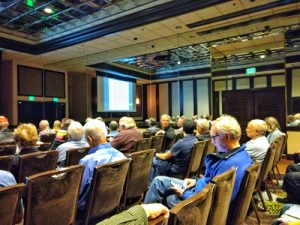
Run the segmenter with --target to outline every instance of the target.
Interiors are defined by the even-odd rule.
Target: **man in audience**
[[[206,119],[199,119],[195,122],[197,122],[197,129],[198,135],[195,137],[199,140],[197,141],[204,141],[210,139],[209,128],[210,125],[208,120]]]
[[[108,138],[111,137],[115,138],[115,136],[119,133],[118,130],[118,125],[117,121],[111,121],[109,125],[110,132],[109,133],[107,136]]]
[[[177,122],[177,126],[178,128],[175,132],[175,134],[179,134],[183,133],[183,125],[185,118],[186,117],[183,116],[179,117],[179,118]]]
[[[81,212],[85,209],[85,205],[87,200],[93,175],[94,167],[107,163],[124,159],[126,158],[121,152],[112,147],[106,140],[107,131],[104,122],[94,119],[96,120],[91,120],[87,122],[84,126],[84,130],[86,139],[91,148],[87,156],[86,156],[80,160],[80,164],[84,164],[85,166],[80,191],[78,206],[79,211]]]
[[[72,121],[69,127],[68,128],[68,140],[67,142],[60,145],[58,147],[56,150],[59,151],[58,162],[58,164],[63,167],[66,159],[66,152],[69,150],[79,148],[84,148],[89,147],[88,143],[84,140],[83,139],[83,127],[80,123],[76,121]]]
[[[156,157],[154,158],[150,176],[150,182],[157,176],[165,175],[173,177],[174,175],[185,176],[190,160],[192,148],[197,141],[196,137],[194,137],[193,133],[195,129],[195,122],[189,119],[185,119],[183,123],[183,132],[187,135],[182,139],[178,140],[172,147],[172,148],[164,153],[156,153]]]
[[[149,118],[148,122],[149,124],[149,128],[147,128],[147,130],[143,133],[144,135],[144,137],[149,137],[154,136],[156,132],[160,130],[161,129],[157,126],[157,122],[155,118]]]
[[[54,134],[55,133],[49,126],[49,122],[46,120],[41,120],[39,124],[39,130],[40,128],[39,135],[39,139],[40,139],[42,135]]]
[[[9,129],[8,128],[9,124],[8,119],[4,116],[0,116],[0,141],[5,142],[13,141],[13,132]]]
[[[252,160],[245,150],[246,145],[240,146],[239,142],[241,135],[241,130],[240,126],[235,118],[230,116],[222,116],[213,122],[210,132],[212,139],[212,143],[218,148],[218,153],[207,155],[205,160],[206,168],[204,176],[197,179],[188,179],[182,180],[161,176],[155,178],[152,182],[145,198],[144,203],[150,203],[157,202],[164,203],[168,208],[172,208],[181,201],[191,197],[200,192],[205,186],[208,183],[216,176],[232,168],[236,168],[236,176],[231,201],[232,202],[237,195],[246,169],[252,164]]]
[[[110,138],[110,142],[112,147],[127,153],[133,151],[134,147],[134,141],[143,138],[142,133],[137,130],[136,127],[135,120],[134,122],[133,118],[127,117],[122,117],[119,122],[120,131],[118,135],[114,138]]]
[[[171,127],[170,126],[170,116],[166,114],[163,114],[161,117],[160,121],[162,128],[163,129],[159,131],[154,135],[164,135],[165,137],[165,149],[169,149],[171,143],[172,143],[176,136],[173,128]]]
[[[283,187],[282,185],[283,190],[285,190],[287,194],[287,197],[285,198],[277,198],[276,200],[279,202],[283,203],[287,203],[300,204],[300,194],[299,196],[300,190],[300,164],[291,164],[293,165],[289,165],[286,170],[286,173],[283,180]]]
[[[253,161],[258,161],[262,164],[268,149],[270,145],[266,137],[265,136],[267,129],[267,125],[265,121],[258,119],[254,119],[249,122],[247,127],[246,130],[247,135],[251,140],[246,143],[246,150],[250,156]]]
[[[96,225],[144,225],[148,224],[148,220],[154,219],[159,216],[162,215],[166,218],[170,217],[169,216],[169,212],[167,208],[161,204],[155,203],[153,204],[148,204],[136,205],[125,211],[101,222]]]

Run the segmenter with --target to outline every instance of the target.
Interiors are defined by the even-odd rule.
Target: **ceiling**
[[[295,0],[234,0],[230,1],[206,0],[118,0],[84,0],[20,1],[14,0],[0,3],[0,46],[3,50],[3,60],[21,60],[25,63],[34,64],[71,71],[91,73],[96,69],[107,68],[107,65],[123,68],[143,74],[145,79],[151,75],[168,72],[180,69],[204,67],[211,63],[216,66],[220,63],[235,62],[239,60],[265,60],[272,56],[279,56],[284,54],[286,45],[285,32],[299,29],[300,19],[300,2]],[[44,13],[45,7],[49,7],[54,11],[50,14]],[[290,48],[298,48],[298,45],[289,45]],[[267,58],[260,58],[263,54]]]

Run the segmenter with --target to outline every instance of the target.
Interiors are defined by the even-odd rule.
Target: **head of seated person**
[[[20,151],[21,151],[24,149],[31,148],[37,144],[38,138],[37,129],[34,124],[28,123],[23,123],[25,124],[20,124],[14,131],[14,139]]]
[[[107,130],[104,122],[94,119],[90,119],[84,126],[84,133],[87,141],[90,147],[94,147],[100,144],[106,143]]]
[[[255,140],[255,139],[260,137],[265,136],[268,129],[266,122],[264,120],[256,119],[252,119],[248,124],[246,130],[247,135],[251,140]]]
[[[0,116],[0,130],[4,130],[8,129],[9,124],[8,119],[4,116]]]
[[[271,133],[278,129],[279,130],[280,130],[280,126],[279,123],[276,118],[272,117],[267,117],[263,120],[266,122],[268,130],[266,130],[270,133]]]
[[[156,118],[150,117],[152,118],[149,118],[148,122],[149,120],[148,124],[149,122],[149,127],[153,127],[157,125],[157,123]]]
[[[60,120],[55,120],[53,124],[53,130],[56,132],[61,129],[61,126],[62,124]]]
[[[81,141],[83,137],[83,127],[80,123],[76,121],[72,121],[68,129],[68,141]]]
[[[199,119],[195,122],[197,122],[197,132],[201,135],[203,135],[209,133],[209,127],[210,125],[208,120],[206,119]]]
[[[41,132],[42,131],[48,128],[49,128],[49,122],[46,120],[41,120],[39,124],[39,128]]]
[[[117,121],[111,121],[109,125],[110,131],[117,131],[118,127],[119,126]]]
[[[160,121],[162,129],[164,129],[164,130],[168,128],[170,124],[170,116],[166,114],[163,114],[160,119]]]
[[[193,120],[189,119],[185,119],[183,123],[183,130],[186,134],[190,134],[192,135],[196,127],[196,124]]]
[[[133,118],[129,117],[122,117],[119,121],[119,126],[121,131],[124,130],[129,129],[136,128],[136,124]]]
[[[178,119],[177,123],[176,123],[178,128],[181,128],[183,125],[185,118],[186,117],[182,116]]]

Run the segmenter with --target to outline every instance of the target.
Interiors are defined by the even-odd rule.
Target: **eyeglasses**
[[[216,135],[211,135],[211,137],[214,141],[215,139],[216,138],[221,135],[218,134],[214,134]]]

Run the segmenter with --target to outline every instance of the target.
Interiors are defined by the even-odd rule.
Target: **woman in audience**
[[[267,117],[264,119],[267,125],[268,128],[267,132],[268,131],[267,139],[270,144],[276,139],[281,136],[285,134],[280,131],[280,126],[276,118],[272,117]]]
[[[61,129],[61,125],[62,125],[60,120],[55,120],[53,124],[53,129],[52,129],[55,133],[55,135],[58,131],[59,130]]]
[[[34,147],[36,144],[38,140],[38,136],[37,129],[34,124],[29,123],[27,124],[23,123],[25,124],[20,124],[14,131],[14,139],[16,143],[17,147],[17,152],[13,161],[13,167],[12,172],[17,180],[18,180],[19,160],[19,155],[22,155],[36,152],[38,151],[37,147]]]

